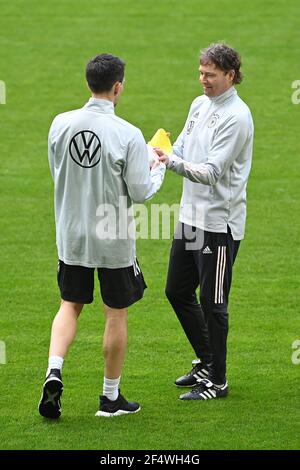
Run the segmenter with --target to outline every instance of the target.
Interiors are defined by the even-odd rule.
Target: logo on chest
[[[210,128],[211,128],[215,126],[217,122],[220,117],[217,113],[215,113],[210,117],[207,127]]]
[[[189,121],[187,129],[187,135],[191,134],[192,131],[194,127],[195,121],[191,120],[192,121]]]

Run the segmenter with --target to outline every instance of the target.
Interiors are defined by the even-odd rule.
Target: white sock
[[[118,392],[120,381],[121,376],[116,379],[109,379],[105,377],[104,376],[103,391],[103,395],[107,397],[109,400],[114,401],[118,398],[119,390]]]
[[[227,385],[227,382],[223,383],[225,384],[214,384],[215,387],[219,389],[221,389]]]
[[[49,359],[48,364],[48,368],[46,374],[46,376],[48,376],[50,372],[51,369],[59,369],[61,372],[63,366],[64,358],[57,356],[50,356]]]

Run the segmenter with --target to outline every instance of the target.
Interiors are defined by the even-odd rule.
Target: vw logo
[[[84,168],[91,168],[95,166],[99,163],[101,156],[101,144],[99,139],[97,135],[91,131],[85,130],[77,133],[73,136],[69,145],[69,152],[71,157],[75,163]]]

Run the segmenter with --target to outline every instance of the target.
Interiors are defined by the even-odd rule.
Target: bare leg
[[[58,356],[64,358],[70,346],[74,340],[76,335],[77,329],[77,321],[80,314],[82,310],[84,304],[75,303],[67,301],[61,300],[61,306],[53,322],[52,327],[50,347],[49,352],[49,356]]]
[[[54,362],[62,359],[66,354],[76,335],[77,327],[77,321],[84,305],[62,300],[60,308],[53,322],[52,327],[51,338],[49,352],[49,357]],[[61,416],[61,404],[60,400],[63,390],[63,386],[60,374],[54,372],[59,367],[51,367],[49,359],[49,368],[47,374],[46,380],[43,387],[42,396],[39,405],[39,413],[46,418],[57,419]]]
[[[103,352],[105,363],[105,367],[104,374],[106,378],[115,379],[120,376],[124,362],[127,344],[127,309],[114,309],[104,305],[104,307],[106,322],[105,330],[103,340]]]

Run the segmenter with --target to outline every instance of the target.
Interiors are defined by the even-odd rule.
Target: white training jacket
[[[107,100],[92,98],[83,108],[61,114],[55,117],[50,129],[48,151],[50,168],[54,182],[55,202],[56,238],[59,259],[67,264],[91,267],[121,268],[133,265],[136,256],[135,239],[135,229],[132,202],[141,203],[150,198],[159,190],[164,177],[165,165],[161,165],[150,171],[147,145],[140,130],[124,120],[115,115],[113,102]]]
[[[184,177],[183,192],[181,200],[179,220],[183,223],[208,231],[226,233],[229,224],[234,240],[240,240],[244,238],[246,215],[246,188],[251,166],[254,128],[251,113],[248,107],[239,97],[233,86],[221,95],[211,98],[204,95],[196,98],[192,103],[185,126],[173,146],[173,153],[167,168]]]

